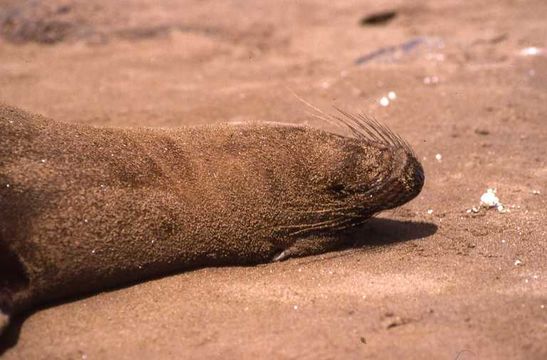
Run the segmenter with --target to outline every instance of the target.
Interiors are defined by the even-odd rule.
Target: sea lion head
[[[340,193],[347,195],[350,202],[360,207],[364,213],[376,212],[397,207],[415,198],[420,192],[424,184],[425,177],[423,168],[411,147],[406,141],[387,127],[374,120],[363,115],[354,115],[339,109],[341,116],[332,117],[347,127],[353,134],[352,138],[344,137],[339,155],[338,164],[331,167],[330,176],[334,180],[330,188]]]
[[[298,220],[297,234],[302,235],[308,232],[332,232],[360,225],[376,213],[399,206],[415,198],[420,192],[424,184],[425,177],[423,168],[409,144],[388,128],[374,120],[361,115],[354,115],[340,110],[340,115],[331,116],[330,120],[334,120],[351,131],[351,136],[332,135],[323,137],[324,141],[309,156],[311,162],[309,179],[316,196],[312,199],[315,203],[306,205],[308,217]]]

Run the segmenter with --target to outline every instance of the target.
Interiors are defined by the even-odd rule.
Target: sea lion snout
[[[425,177],[423,168],[409,144],[398,135],[378,122],[363,115],[348,113],[339,109],[340,115],[333,115],[331,119],[346,126],[352,132],[353,138],[344,137],[340,151],[341,155],[333,168],[335,175],[331,175],[333,180],[326,189],[347,201],[346,206],[362,218],[367,218],[377,212],[399,206],[415,198],[420,192],[424,184]]]
[[[407,190],[410,192],[411,196],[408,200],[412,199],[419,194],[424,185],[425,181],[425,174],[422,165],[413,157],[410,162],[409,166],[406,167],[405,179],[408,179],[406,185]]]
[[[369,204],[377,204],[377,211],[388,210],[404,204],[415,198],[420,192],[424,184],[425,178],[423,167],[416,158],[416,156],[410,148],[405,146],[398,149],[394,149],[389,176],[379,180],[377,186],[369,191]]]
[[[423,187],[425,180],[425,174],[422,165],[417,160],[413,153],[405,153],[406,158],[400,174],[397,177],[397,183],[393,188],[393,192],[398,195],[390,208],[396,207],[405,203],[415,198],[420,192]]]

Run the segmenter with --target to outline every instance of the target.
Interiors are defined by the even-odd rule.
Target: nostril
[[[422,184],[424,183],[425,177],[424,172],[422,167],[418,164],[415,169],[414,174],[414,179],[417,180],[417,183]]]

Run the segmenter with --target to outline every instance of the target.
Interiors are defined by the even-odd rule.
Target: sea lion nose
[[[419,163],[418,165],[415,174],[415,176],[416,184],[419,185],[420,190],[422,188],[425,181],[425,176],[424,171],[421,165]]]
[[[420,163],[415,159],[407,169],[407,179],[409,179],[409,184],[408,182],[407,187],[409,194],[409,199],[413,198],[419,194],[424,184],[425,180],[425,176],[423,168]]]

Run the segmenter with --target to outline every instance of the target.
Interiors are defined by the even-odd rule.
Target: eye
[[[345,187],[343,184],[339,183],[335,183],[330,185],[327,187],[327,190],[337,195],[344,195],[346,194]]]

